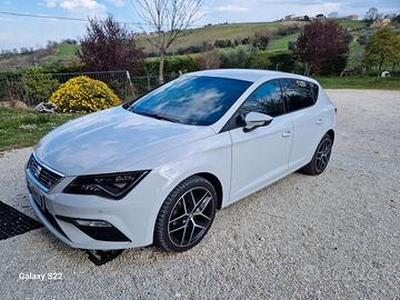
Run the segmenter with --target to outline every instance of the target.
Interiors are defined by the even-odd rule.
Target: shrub
[[[23,83],[26,89],[28,96],[30,104],[37,104],[41,102],[47,102],[53,91],[58,87],[59,83],[55,78],[54,80],[50,74],[45,74],[43,69],[39,67],[34,67],[26,70],[23,77]]]
[[[214,45],[217,48],[229,48],[234,46],[234,42],[233,44],[232,41],[228,39],[226,40],[221,40],[217,39],[219,40],[215,40]]]
[[[218,50],[213,50],[201,54],[195,57],[196,68],[199,70],[210,69],[216,69],[220,67],[219,52]]]
[[[191,72],[197,70],[196,64],[193,58],[187,55],[188,56],[170,56],[165,58],[164,74],[167,79],[173,78],[179,76],[179,71],[186,72]],[[158,74],[159,70],[159,65],[160,61],[159,58],[154,58],[146,60],[146,66],[147,74],[153,75]]]
[[[105,83],[101,81],[92,79],[86,76],[79,76],[69,80],[65,83],[61,85],[59,89],[52,94],[50,101],[58,106],[58,110],[65,112],[91,112],[106,109],[121,103],[121,101]]]
[[[282,52],[276,52],[272,53],[269,55],[269,59],[271,63],[271,69],[273,69],[286,72],[294,72],[295,70],[296,59],[292,51],[284,51]]]
[[[223,68],[247,68],[249,63],[250,58],[250,54],[249,47],[247,46],[241,45],[233,49],[226,49],[219,51],[220,67]]]
[[[257,51],[253,52],[250,58],[249,67],[255,69],[268,69],[271,65],[271,63],[268,57],[269,55],[270,54],[266,51]]]

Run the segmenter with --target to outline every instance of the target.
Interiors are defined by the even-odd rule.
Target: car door
[[[318,93],[318,86],[305,80],[293,79],[282,79],[281,82],[286,102],[287,112],[290,116],[293,122],[293,144],[289,163],[289,167],[291,170],[295,170],[305,165],[310,161],[317,146],[323,134],[322,132],[324,119],[321,113],[321,109],[316,105],[316,101]]]
[[[232,143],[232,151],[231,202],[238,200],[263,187],[286,173],[292,144],[292,123],[285,113],[284,101],[279,80],[271,80],[263,84],[252,93],[233,116],[237,121],[236,125],[230,132]],[[267,114],[275,118],[269,125],[260,127],[248,132],[243,131],[243,119],[245,115],[252,111]]]

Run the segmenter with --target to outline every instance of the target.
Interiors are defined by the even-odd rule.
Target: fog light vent
[[[75,220],[75,221],[79,226],[94,227],[111,227],[113,226],[109,223],[105,221],[93,220]]]
[[[99,220],[78,219],[62,216],[57,215],[56,217],[61,220],[73,224],[80,230],[90,237],[96,240],[103,241],[126,242],[132,241],[128,238],[120,231],[107,221]]]

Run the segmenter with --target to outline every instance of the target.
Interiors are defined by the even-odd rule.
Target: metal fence
[[[0,101],[13,101],[18,100],[27,103],[27,97],[25,89],[23,83],[23,74],[4,73],[0,73]]]
[[[105,72],[90,72],[68,73],[52,73],[46,74],[51,78],[56,80],[60,85],[66,82],[70,79],[79,76],[84,75],[94,79],[102,81],[108,85],[124,102],[135,98],[158,86],[159,84],[158,76],[150,75],[147,76],[131,77],[129,71],[107,71]],[[22,101],[28,106],[33,107],[42,101],[46,102],[48,100],[40,97],[33,91],[31,87],[27,85],[27,75],[22,73],[0,73],[0,101]],[[52,87],[50,91],[52,93],[57,87]]]

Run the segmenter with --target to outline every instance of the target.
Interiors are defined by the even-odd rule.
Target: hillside
[[[42,66],[63,65],[67,65],[76,60],[76,53],[80,46],[76,44],[72,44],[64,42],[54,46],[50,48],[42,49],[35,50],[31,52],[20,54],[4,54],[0,55],[0,70],[9,70],[22,69],[27,68],[33,66]]]
[[[190,46],[196,46],[222,39],[225,40],[240,40],[246,38],[252,38],[256,34],[266,34],[268,31],[272,37],[269,49],[273,51],[278,50],[287,50],[287,41],[296,41],[298,34],[293,34],[286,36],[280,36],[279,31],[283,28],[291,28],[289,27],[300,28],[309,22],[301,21],[277,21],[275,22],[243,23],[221,24],[188,30],[184,35],[178,38],[175,44],[171,47],[170,51],[174,52],[181,48],[186,48]],[[354,31],[365,29],[366,25],[363,21],[339,20],[339,24],[345,28],[349,28]]]
[[[287,50],[289,41],[296,41],[300,28],[308,22],[301,21],[286,21],[284,22],[239,23],[233,24],[222,24],[187,30],[183,36],[179,37],[171,49],[171,53],[176,53],[179,49],[183,49],[194,46],[200,46],[207,43],[211,44],[217,40],[223,40],[240,41],[247,38],[252,38],[257,34],[267,34],[271,37],[268,47],[269,51],[278,51]],[[64,42],[49,48],[36,50],[31,53],[19,54],[4,54],[0,55],[0,70],[10,70],[21,69],[37,65],[41,66],[68,65],[76,59],[76,52],[79,48],[79,45]],[[346,28],[350,28],[353,35],[355,37],[352,43],[352,52],[358,53],[363,51],[363,47],[356,42],[356,38],[367,30],[365,23],[360,21],[339,20],[340,25]],[[141,42],[148,53],[153,51],[143,38]],[[289,32],[286,36],[283,30],[286,28],[292,28],[296,33]]]

